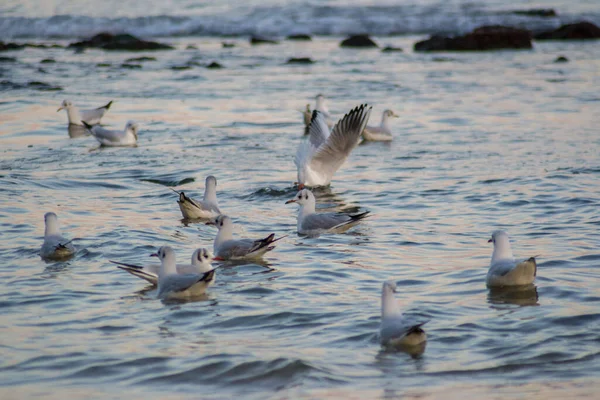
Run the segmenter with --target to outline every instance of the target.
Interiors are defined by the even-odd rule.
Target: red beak
[[[488,242],[489,243],[493,242],[493,239],[489,239]]]

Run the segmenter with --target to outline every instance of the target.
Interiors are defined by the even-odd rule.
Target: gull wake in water
[[[61,236],[59,229],[57,216],[54,212],[49,212],[44,215],[45,225],[44,241],[40,252],[41,258],[49,260],[62,260],[71,257],[75,252],[75,248],[72,243],[72,240],[68,240]]]
[[[531,284],[535,279],[537,271],[537,266],[535,256],[525,260],[517,261],[513,256],[508,235],[505,231],[499,230],[492,233],[492,238],[487,241],[492,242],[494,246],[489,270],[486,279],[486,283],[488,287],[496,287],[526,285]]]
[[[158,293],[157,297],[163,299],[178,299],[187,298],[203,294],[206,290],[215,280],[215,267],[206,273],[179,274],[177,270],[175,253],[171,247],[167,246],[160,247],[158,252],[150,255],[160,258],[161,264],[158,275]]]
[[[300,206],[297,221],[297,233],[305,235],[314,235],[326,232],[333,232],[340,233],[345,231],[356,225],[362,220],[368,216],[369,211],[353,215],[344,213],[316,213],[315,208],[316,204],[316,200],[312,192],[307,189],[301,189],[293,199],[287,201],[285,204],[296,203]]]
[[[233,223],[229,216],[224,215],[216,216],[215,221],[207,222],[207,225],[214,225],[218,228],[218,232],[214,242],[214,246],[213,251],[217,258],[224,260],[249,259],[254,259],[259,258],[269,251],[273,250],[275,247],[273,243],[281,239],[285,236],[276,239],[273,233],[263,239],[254,240],[252,239],[233,239]]]
[[[72,102],[68,100],[64,100],[61,105],[61,107],[56,111],[66,110],[68,117],[69,124],[78,125],[82,125],[82,120],[91,125],[99,124],[102,118],[110,108],[112,104],[112,101],[101,107],[95,109],[87,110],[78,110],[78,108],[72,104]]]
[[[367,126],[362,133],[364,140],[369,141],[392,141],[393,137],[389,125],[389,120],[392,118],[398,118],[399,116],[392,111],[388,109],[383,112],[382,117],[381,124],[378,126]]]
[[[183,191],[179,192],[173,189],[173,191],[179,194],[178,204],[184,219],[208,219],[213,218],[221,214],[220,210],[217,203],[217,193],[216,195],[217,179],[213,176],[208,176],[205,181],[205,189],[202,201],[197,201],[189,197],[187,197]]]
[[[426,342],[426,334],[421,327],[427,322],[419,323],[403,315],[400,310],[394,296],[396,292],[396,283],[392,281],[383,282],[381,302],[381,312],[380,341],[383,346],[389,346],[393,347],[400,346],[416,346]]]
[[[207,249],[201,248],[196,250],[195,250],[191,258],[191,264],[176,264],[176,273],[180,275],[199,274],[207,273],[213,269],[210,263],[214,257]],[[144,280],[153,285],[157,285],[158,283],[161,264],[157,263],[142,265],[129,264],[110,260],[113,263],[117,265],[117,267],[127,272]],[[207,284],[209,286],[215,281],[213,280]]]
[[[305,186],[325,186],[329,184],[333,176],[345,161],[351,152],[355,148],[368,121],[371,109],[368,105],[364,104],[353,109],[344,116],[334,127],[330,133],[322,113],[314,110],[309,128],[309,137],[301,143],[296,153],[295,162],[297,169],[298,185],[301,190]]]
[[[137,144],[139,127],[134,121],[128,121],[123,131],[106,129],[98,125],[93,126],[84,121],[81,121],[86,128],[96,139],[102,146],[112,147],[129,146],[134,146]]]

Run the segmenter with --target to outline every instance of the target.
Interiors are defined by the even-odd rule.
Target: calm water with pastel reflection
[[[536,43],[533,51],[468,54],[415,54],[409,49],[420,36],[375,37],[380,44],[404,47],[403,54],[339,49],[340,36],[317,36],[311,43],[284,41],[276,46],[250,47],[244,38],[226,38],[237,46],[223,50],[220,37],[178,36],[157,39],[177,46],[175,51],[138,54],[89,50],[80,55],[64,49],[32,49],[2,54],[17,60],[0,64],[0,80],[21,83],[41,81],[64,89],[56,92],[3,86],[0,102],[0,393],[2,397],[163,398],[170,394],[192,398],[454,398],[598,396],[600,325],[600,132],[600,49],[597,42]],[[359,145],[329,187],[316,191],[319,209],[373,212],[373,216],[347,234],[306,238],[295,235],[297,206],[283,204],[295,194],[296,170],[292,159],[304,131],[299,111],[319,92],[329,97],[330,111],[338,117],[363,101],[373,105],[371,124],[379,123],[382,111],[389,107],[402,117],[393,121],[394,142]],[[108,259],[142,263],[161,245],[172,245],[180,262],[186,262],[195,248],[212,246],[214,227],[183,222],[171,186],[199,198],[208,174],[217,176],[220,208],[234,219],[237,235],[259,238],[271,232],[288,236],[259,264],[232,265],[218,271],[216,283],[204,297],[192,302],[160,302],[140,279],[118,270]],[[381,283],[388,278],[398,282],[398,300],[406,312],[427,321],[428,346],[420,356],[383,351],[377,342]],[[516,257],[539,256],[535,288],[488,292],[484,283],[492,247],[486,242],[495,228],[509,231]],[[55,112],[65,98],[86,109],[115,101],[102,123],[117,130],[133,119],[141,125],[138,148],[99,148],[93,139],[67,127],[67,114]],[[43,213],[56,211],[64,236],[77,239],[78,254],[67,262],[44,263],[38,256],[43,234]],[[157,58],[136,69],[121,68],[126,59],[144,55]],[[287,58],[309,56],[317,62],[311,66],[286,66]],[[7,15],[45,16],[44,10],[28,11],[15,6]],[[212,71],[200,65],[219,61],[226,68]],[[553,64],[558,54],[568,56],[570,63]],[[71,39],[26,39],[67,44]],[[595,8],[587,2],[578,9],[583,13]],[[83,10],[66,8],[65,13],[82,14]],[[192,62],[190,70],[171,69]]]

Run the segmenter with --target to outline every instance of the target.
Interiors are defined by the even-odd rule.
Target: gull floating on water
[[[207,273],[213,269],[210,263],[214,257],[209,251],[203,248],[195,250],[191,258],[191,264],[176,264],[176,273],[180,275],[199,274]],[[157,285],[158,283],[161,264],[156,264],[154,263],[141,266],[141,265],[130,264],[113,261],[111,259],[111,262],[117,265],[117,267],[133,275],[145,280],[153,285]],[[215,281],[213,280],[207,284],[210,285]]]
[[[390,118],[398,118],[399,116],[392,111],[388,109],[383,112],[380,126],[367,126],[362,133],[364,140],[369,141],[392,141],[393,137],[389,126],[389,122]]]
[[[89,110],[78,110],[78,108],[72,104],[72,102],[68,100],[64,100],[61,105],[61,107],[56,111],[66,110],[68,116],[69,124],[78,125],[82,125],[82,120],[91,125],[99,124],[102,118],[110,108],[112,104],[112,101],[101,107],[95,109]]]
[[[81,121],[86,128],[97,140],[102,146],[112,147],[127,146],[134,146],[137,144],[139,127],[134,121],[128,121],[123,131],[106,129],[98,125],[93,126],[84,121]]]
[[[183,218],[188,219],[209,219],[221,214],[220,210],[217,203],[217,197],[216,193],[217,181],[214,176],[208,176],[205,181],[205,189],[202,201],[197,201],[191,198],[187,197],[183,191],[179,192],[173,189],[172,190],[179,194],[179,198],[178,202]]]
[[[369,211],[353,215],[342,213],[315,213],[316,200],[312,192],[307,189],[301,189],[293,199],[287,201],[285,204],[296,203],[300,205],[297,222],[297,230],[299,234],[309,235],[313,235],[326,232],[335,232],[339,233],[347,230],[355,225],[368,216]]]
[[[206,290],[215,280],[215,267],[206,273],[179,274],[177,270],[175,253],[171,247],[167,246],[160,247],[157,253],[151,255],[159,258],[161,262],[158,275],[158,298],[165,299],[180,299],[199,295],[203,294]]]
[[[488,242],[492,242],[494,247],[489,270],[486,279],[486,283],[488,287],[499,287],[506,286],[527,285],[532,283],[535,279],[537,271],[537,266],[535,257],[520,261],[516,261],[513,256],[508,235],[505,231],[500,230],[493,232],[492,237]]]
[[[331,120],[331,115],[326,104],[325,98],[322,94],[318,94],[315,99],[316,99],[316,105],[315,110],[320,111],[325,118],[325,122],[330,129],[333,125],[333,123]],[[303,117],[305,128],[305,135],[309,134],[309,126],[312,119],[312,113],[310,108],[310,104],[306,104],[306,109],[301,111],[303,115]]]
[[[207,225],[214,225],[218,228],[218,232],[214,242],[214,246],[213,251],[217,257],[224,260],[247,259],[252,259],[259,258],[269,251],[276,247],[271,244],[283,238],[281,237],[276,239],[273,233],[263,239],[254,240],[252,239],[233,239],[233,222],[228,216],[224,215],[216,216],[215,221],[207,222]]]
[[[71,256],[75,253],[75,248],[71,242],[73,240],[68,240],[61,236],[59,229],[57,216],[54,212],[49,212],[44,215],[45,225],[44,241],[41,250],[40,254],[42,258],[50,260],[58,260],[65,259]]]
[[[396,283],[392,281],[383,282],[381,302],[381,310],[380,341],[383,346],[416,346],[426,342],[426,335],[422,327],[425,323],[418,323],[403,315],[400,311],[394,295],[396,291]]]
[[[301,190],[305,186],[324,186],[329,184],[335,172],[340,168],[356,145],[367,123],[371,110],[368,105],[364,104],[353,109],[338,122],[330,133],[322,113],[315,110],[309,127],[309,137],[301,143],[296,153],[295,162],[297,169],[298,185]]]

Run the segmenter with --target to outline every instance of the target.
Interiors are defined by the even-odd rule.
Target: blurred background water
[[[598,396],[600,332],[599,236],[600,50],[597,42],[536,42],[533,51],[429,54],[412,53],[412,44],[430,32],[462,32],[489,21],[538,28],[584,18],[598,22],[597,2],[512,2],[491,1],[359,2],[279,2],[267,1],[230,2],[7,1],[0,6],[0,38],[63,44],[102,31],[131,33],[173,44],[175,51],[137,53],[28,48],[2,54],[0,65],[0,331],[2,351],[0,389],[3,398],[127,397],[276,398],[454,398]],[[402,116],[393,122],[394,142],[359,145],[328,188],[317,190],[318,208],[333,210],[370,210],[373,216],[347,234],[306,238],[295,235],[297,208],[283,203],[295,194],[296,170],[292,159],[303,133],[300,110],[320,92],[329,98],[330,111],[338,118],[360,102],[374,105],[370,124],[376,124],[387,107]],[[220,208],[236,222],[236,234],[259,238],[271,232],[290,235],[265,257],[265,263],[230,266],[218,271],[216,285],[199,301],[184,303],[160,302],[141,280],[117,270],[108,259],[142,263],[159,245],[171,245],[183,263],[197,247],[212,247],[214,228],[182,221],[171,186],[199,198],[208,174],[217,176]],[[388,278],[398,282],[398,300],[407,313],[426,320],[429,342],[419,357],[381,350],[377,340],[381,283]],[[487,241],[493,229],[508,230],[516,257],[540,256],[535,291],[491,293],[483,284],[492,249]],[[129,119],[140,123],[139,146],[134,148],[100,148],[92,137],[69,138],[65,112],[55,113],[64,98],[85,109],[115,101],[102,124],[120,130]],[[77,238],[78,254],[67,262],[45,263],[38,257],[43,235],[43,213],[55,210],[65,236]],[[377,43],[405,48],[403,53],[342,49],[337,45],[346,33],[373,32]],[[245,35],[260,34],[280,38],[291,33],[317,34],[310,43],[285,41],[273,46],[250,46]],[[513,15],[506,11],[534,7],[555,8],[560,16],[547,19]],[[314,65],[286,65],[289,57],[312,57]],[[559,54],[568,57],[569,63],[552,63]],[[127,61],[140,56],[155,57],[148,62]],[[203,68],[216,60],[224,69]],[[236,45],[222,49],[222,40]]]

